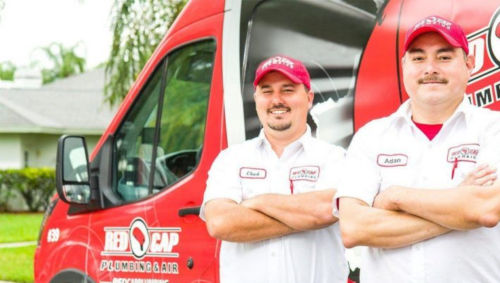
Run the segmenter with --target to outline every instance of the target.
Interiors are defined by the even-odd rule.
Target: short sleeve
[[[481,142],[481,148],[478,157],[478,164],[487,164],[497,168],[497,170],[500,170],[500,113],[492,111],[488,113],[492,116],[489,117],[490,120],[487,128],[484,132],[483,138]]]
[[[200,211],[200,218],[205,221],[205,216],[204,209],[207,202],[214,199],[230,199],[238,203],[240,203],[242,199],[242,191],[238,172],[239,168],[235,162],[239,158],[233,157],[234,153],[229,149],[226,149],[219,154],[213,163],[209,171],[203,202]]]
[[[338,216],[338,199],[346,197],[355,198],[361,200],[371,206],[375,197],[378,193],[380,185],[380,174],[379,169],[376,164],[376,156],[374,144],[376,144],[375,137],[369,134],[370,130],[365,128],[371,124],[369,124],[364,128],[360,129],[353,139],[348,149],[340,182],[337,192],[334,198],[334,215]]]

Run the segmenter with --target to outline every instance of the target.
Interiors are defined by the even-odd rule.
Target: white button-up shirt
[[[302,137],[286,147],[281,157],[277,157],[262,131],[258,137],[227,149],[220,153],[214,162],[210,171],[200,216],[204,219],[204,204],[211,200],[221,198],[231,199],[238,203],[258,195],[270,193],[290,195],[293,181],[293,193],[296,194],[337,187],[344,159],[344,149],[313,138],[309,129]],[[222,241],[220,253],[220,283],[331,283],[345,283],[348,275],[348,269],[337,223],[326,228],[302,232],[262,241],[249,243],[237,243]]]
[[[346,171],[338,192],[334,198],[349,197],[360,199],[371,206],[377,194],[392,185],[398,185],[419,188],[455,188],[476,165],[486,163],[498,168],[500,164],[500,113],[472,106],[464,99],[455,112],[444,124],[439,133],[430,141],[415,125],[411,119],[410,101],[405,102],[395,113],[388,117],[372,121],[358,131],[347,152]],[[466,231],[455,231],[409,246],[395,249],[367,248],[361,267],[361,283],[396,282],[492,282],[500,283],[500,226],[492,228],[482,228]]]

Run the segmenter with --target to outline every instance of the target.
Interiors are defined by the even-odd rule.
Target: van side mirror
[[[56,184],[59,197],[64,201],[71,204],[88,204],[90,200],[91,191],[89,179],[89,164],[85,138],[80,136],[68,136],[64,135],[59,138],[58,143],[56,167]]]

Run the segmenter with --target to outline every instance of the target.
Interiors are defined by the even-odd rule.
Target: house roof
[[[74,134],[101,134],[108,125],[119,107],[117,105],[112,108],[104,102],[104,68],[99,68],[85,73],[62,79],[35,89],[12,89],[0,89],[0,132],[7,133],[33,133]]]

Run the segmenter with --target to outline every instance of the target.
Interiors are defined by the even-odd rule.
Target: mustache
[[[430,76],[425,76],[425,77],[418,80],[418,83],[421,84],[433,82],[434,83],[448,83],[448,80],[444,78],[441,78],[435,75],[428,75]]]
[[[274,105],[266,111],[269,113],[273,111],[274,110],[283,110],[290,111],[291,109],[291,108],[281,103],[280,104]]]

